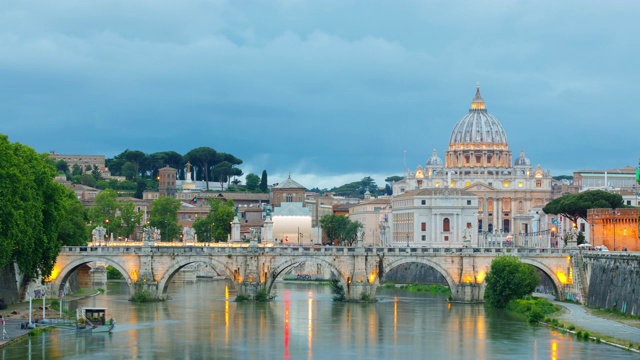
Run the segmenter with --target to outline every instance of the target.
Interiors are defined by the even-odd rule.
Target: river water
[[[101,306],[109,308],[109,315],[118,321],[112,334],[77,334],[71,331],[55,330],[1,349],[2,359],[287,359],[522,359],[638,359],[637,355],[607,345],[580,341],[569,335],[556,332],[541,326],[532,326],[504,311],[492,311],[480,305],[448,304],[445,296],[413,293],[395,289],[378,289],[378,303],[366,304],[333,303],[329,286],[289,283],[276,285],[277,298],[271,303],[235,303],[227,281],[199,281],[194,284],[172,283],[169,288],[170,300],[162,303],[136,304],[128,302],[129,292],[122,283],[108,283],[106,294],[68,304],[71,309],[80,306]]]

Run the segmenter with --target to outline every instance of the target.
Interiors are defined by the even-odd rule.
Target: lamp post
[[[411,247],[409,245],[409,240],[410,236],[408,232],[406,235],[407,243],[407,248]]]

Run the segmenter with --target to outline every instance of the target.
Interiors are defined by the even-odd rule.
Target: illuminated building
[[[477,223],[473,225],[473,231],[505,234],[510,233],[527,233],[548,229],[550,225],[546,223],[546,218],[541,221],[542,207],[552,199],[551,189],[552,179],[548,171],[543,171],[540,165],[534,168],[523,150],[514,161],[508,145],[506,133],[502,125],[495,117],[488,113],[478,87],[468,113],[455,124],[443,162],[435,149],[424,166],[418,166],[414,171],[408,170],[405,179],[394,183],[393,188],[394,197],[418,189],[448,189],[464,190],[477,196]]]

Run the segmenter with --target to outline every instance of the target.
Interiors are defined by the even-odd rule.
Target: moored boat
[[[115,325],[116,321],[112,318],[107,319],[107,308],[89,307],[82,307],[82,309],[78,309],[76,313],[76,330],[79,332],[90,332],[94,333],[99,332],[111,332]]]

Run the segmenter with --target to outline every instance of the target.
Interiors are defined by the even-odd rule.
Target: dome
[[[507,148],[507,138],[504,129],[498,120],[487,112],[484,101],[480,93],[480,88],[478,85],[476,93],[472,101],[469,113],[459,120],[455,126],[450,139],[450,148],[453,146],[460,146],[466,148],[477,148],[480,143],[485,150],[488,145],[495,145],[488,148]]]
[[[444,164],[441,158],[438,157],[436,149],[434,149],[432,153],[432,156],[427,160],[426,165],[427,166],[444,166]]]
[[[520,155],[515,159],[514,166],[531,166],[531,162],[525,155],[524,151],[522,150],[521,149]]]

